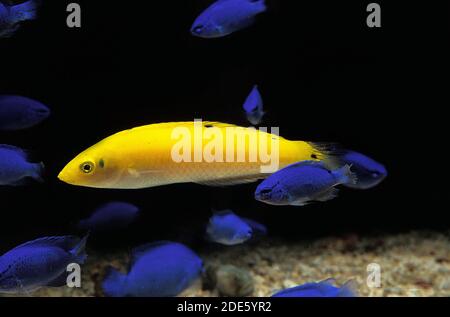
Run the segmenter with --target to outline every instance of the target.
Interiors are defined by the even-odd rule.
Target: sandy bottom
[[[419,232],[405,234],[365,238],[354,235],[334,237],[308,242],[286,244],[281,241],[265,240],[254,244],[208,250],[199,253],[209,267],[220,267],[224,265],[233,265],[246,273],[247,277],[244,281],[249,296],[268,296],[281,289],[308,282],[323,280],[329,278],[335,278],[338,286],[350,279],[354,279],[358,287],[359,296],[450,296],[450,234]],[[123,270],[127,267],[128,259],[126,252],[113,254],[99,255],[89,251],[89,260],[83,268],[82,277],[82,287],[78,289],[71,289],[67,287],[42,289],[27,296],[103,296],[100,286],[106,266],[111,265]],[[180,296],[219,296],[217,288],[204,290],[205,278],[198,280],[191,288],[184,291]],[[381,286],[369,288],[367,282],[369,274],[367,266],[373,263],[375,268],[379,265]]]

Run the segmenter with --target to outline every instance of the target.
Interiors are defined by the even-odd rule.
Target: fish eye
[[[80,165],[80,169],[85,173],[87,174],[91,173],[94,169],[94,164],[91,162],[85,162]]]

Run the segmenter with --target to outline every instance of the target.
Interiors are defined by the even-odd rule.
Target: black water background
[[[293,240],[350,232],[365,234],[376,232],[399,232],[415,229],[447,230],[446,211],[441,205],[445,200],[446,143],[444,137],[446,118],[444,111],[448,104],[448,56],[449,26],[442,9],[423,4],[381,2],[383,10],[382,29],[368,29],[365,24],[367,1],[351,3],[343,1],[268,1],[272,11],[261,18],[254,27],[219,40],[203,40],[189,36],[189,26],[208,1],[195,0],[132,2],[82,1],[83,19],[82,29],[68,29],[65,25],[67,1],[46,1],[39,21],[27,24],[14,38],[0,41],[0,94],[21,94],[40,100],[53,109],[53,116],[44,124],[28,131],[0,134],[0,142],[27,148],[47,166],[46,184],[21,188],[0,188],[0,245],[2,249],[39,236],[77,233],[70,227],[100,204],[112,199],[134,202],[143,209],[143,216],[132,229],[109,240],[110,245],[132,245],[157,239],[189,239],[200,232],[212,206],[229,206],[239,213],[267,224],[273,236]],[[382,185],[370,191],[343,190],[337,200],[304,208],[267,206],[252,200],[255,184],[219,190],[192,184],[185,184],[131,191],[90,189],[66,185],[56,179],[57,172],[74,156],[87,147],[117,131],[144,124],[200,118],[246,125],[240,106],[254,84],[259,84],[268,111],[266,125],[280,127],[281,135],[291,139],[339,142],[350,148],[367,153],[386,165],[390,174]]]

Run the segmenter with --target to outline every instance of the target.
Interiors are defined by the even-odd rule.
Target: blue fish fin
[[[28,153],[28,152],[18,147],[12,145],[4,144],[0,144],[0,149],[3,149],[15,152],[16,153],[25,159],[28,159],[29,154]]]
[[[67,282],[68,272],[63,272],[62,274],[52,281],[47,284],[46,286],[51,287],[62,287],[67,285]]]
[[[83,237],[75,247],[71,250],[71,255],[72,253],[75,257],[78,264],[82,264],[86,261],[87,257],[87,255],[85,251],[86,244],[89,237],[89,233]]]
[[[334,170],[342,167],[344,164],[341,157],[347,152],[342,146],[337,143],[323,142],[308,142],[308,144],[312,146],[313,150],[312,157],[314,156],[316,161],[320,161],[324,167],[330,170]]]
[[[68,252],[78,244],[80,240],[78,237],[74,236],[53,236],[51,237],[45,237],[24,243],[20,245],[13,249],[18,249],[23,247],[36,246],[55,246],[60,247]]]
[[[332,172],[337,178],[340,184],[353,184],[353,185],[357,183],[357,178],[356,174],[351,171],[351,165],[346,165]]]
[[[339,291],[337,296],[340,297],[357,297],[358,295],[358,285],[356,281],[357,280],[352,279],[348,281],[343,285],[342,285]]]
[[[305,206],[310,204],[311,203],[310,201],[298,200],[296,201],[294,201],[289,204],[292,206]]]
[[[16,187],[29,185],[31,182],[29,178],[23,178],[19,180],[11,183],[7,185],[11,186]]]
[[[336,283],[336,279],[334,278],[330,278],[323,280],[317,283],[322,284],[334,286]]]
[[[21,26],[17,25],[13,25],[0,31],[0,38],[11,38],[14,34],[19,28]]]
[[[334,187],[331,187],[314,198],[315,201],[323,202],[331,200],[337,197],[340,190]]]
[[[121,297],[125,296],[125,288],[127,275],[123,274],[112,267],[109,267],[106,275],[103,281],[102,286],[103,291],[107,296],[114,297]]]
[[[15,24],[20,22],[29,20],[33,20],[37,18],[37,12],[38,8],[40,5],[40,1],[38,0],[29,0],[29,1],[19,4],[10,7],[11,17],[11,23]]]
[[[257,13],[261,13],[266,11],[267,10],[267,6],[266,5],[265,0],[247,0],[249,1],[255,6],[256,10]]]
[[[39,163],[35,163],[31,166],[33,166],[32,170],[30,174],[30,177],[39,182],[43,184],[44,180],[42,176],[44,172],[45,168],[45,166],[43,162]]]
[[[258,175],[248,175],[243,177],[229,178],[225,178],[213,180],[194,182],[201,185],[216,187],[223,187],[236,185],[243,184],[247,184],[255,182],[259,180],[260,179],[267,177],[269,175],[256,174]]]

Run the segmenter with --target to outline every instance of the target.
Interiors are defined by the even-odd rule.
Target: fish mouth
[[[69,172],[68,174],[67,169],[65,166],[60,172],[57,177],[59,180],[63,182],[68,184],[75,185],[75,184],[71,178],[69,176]]]

